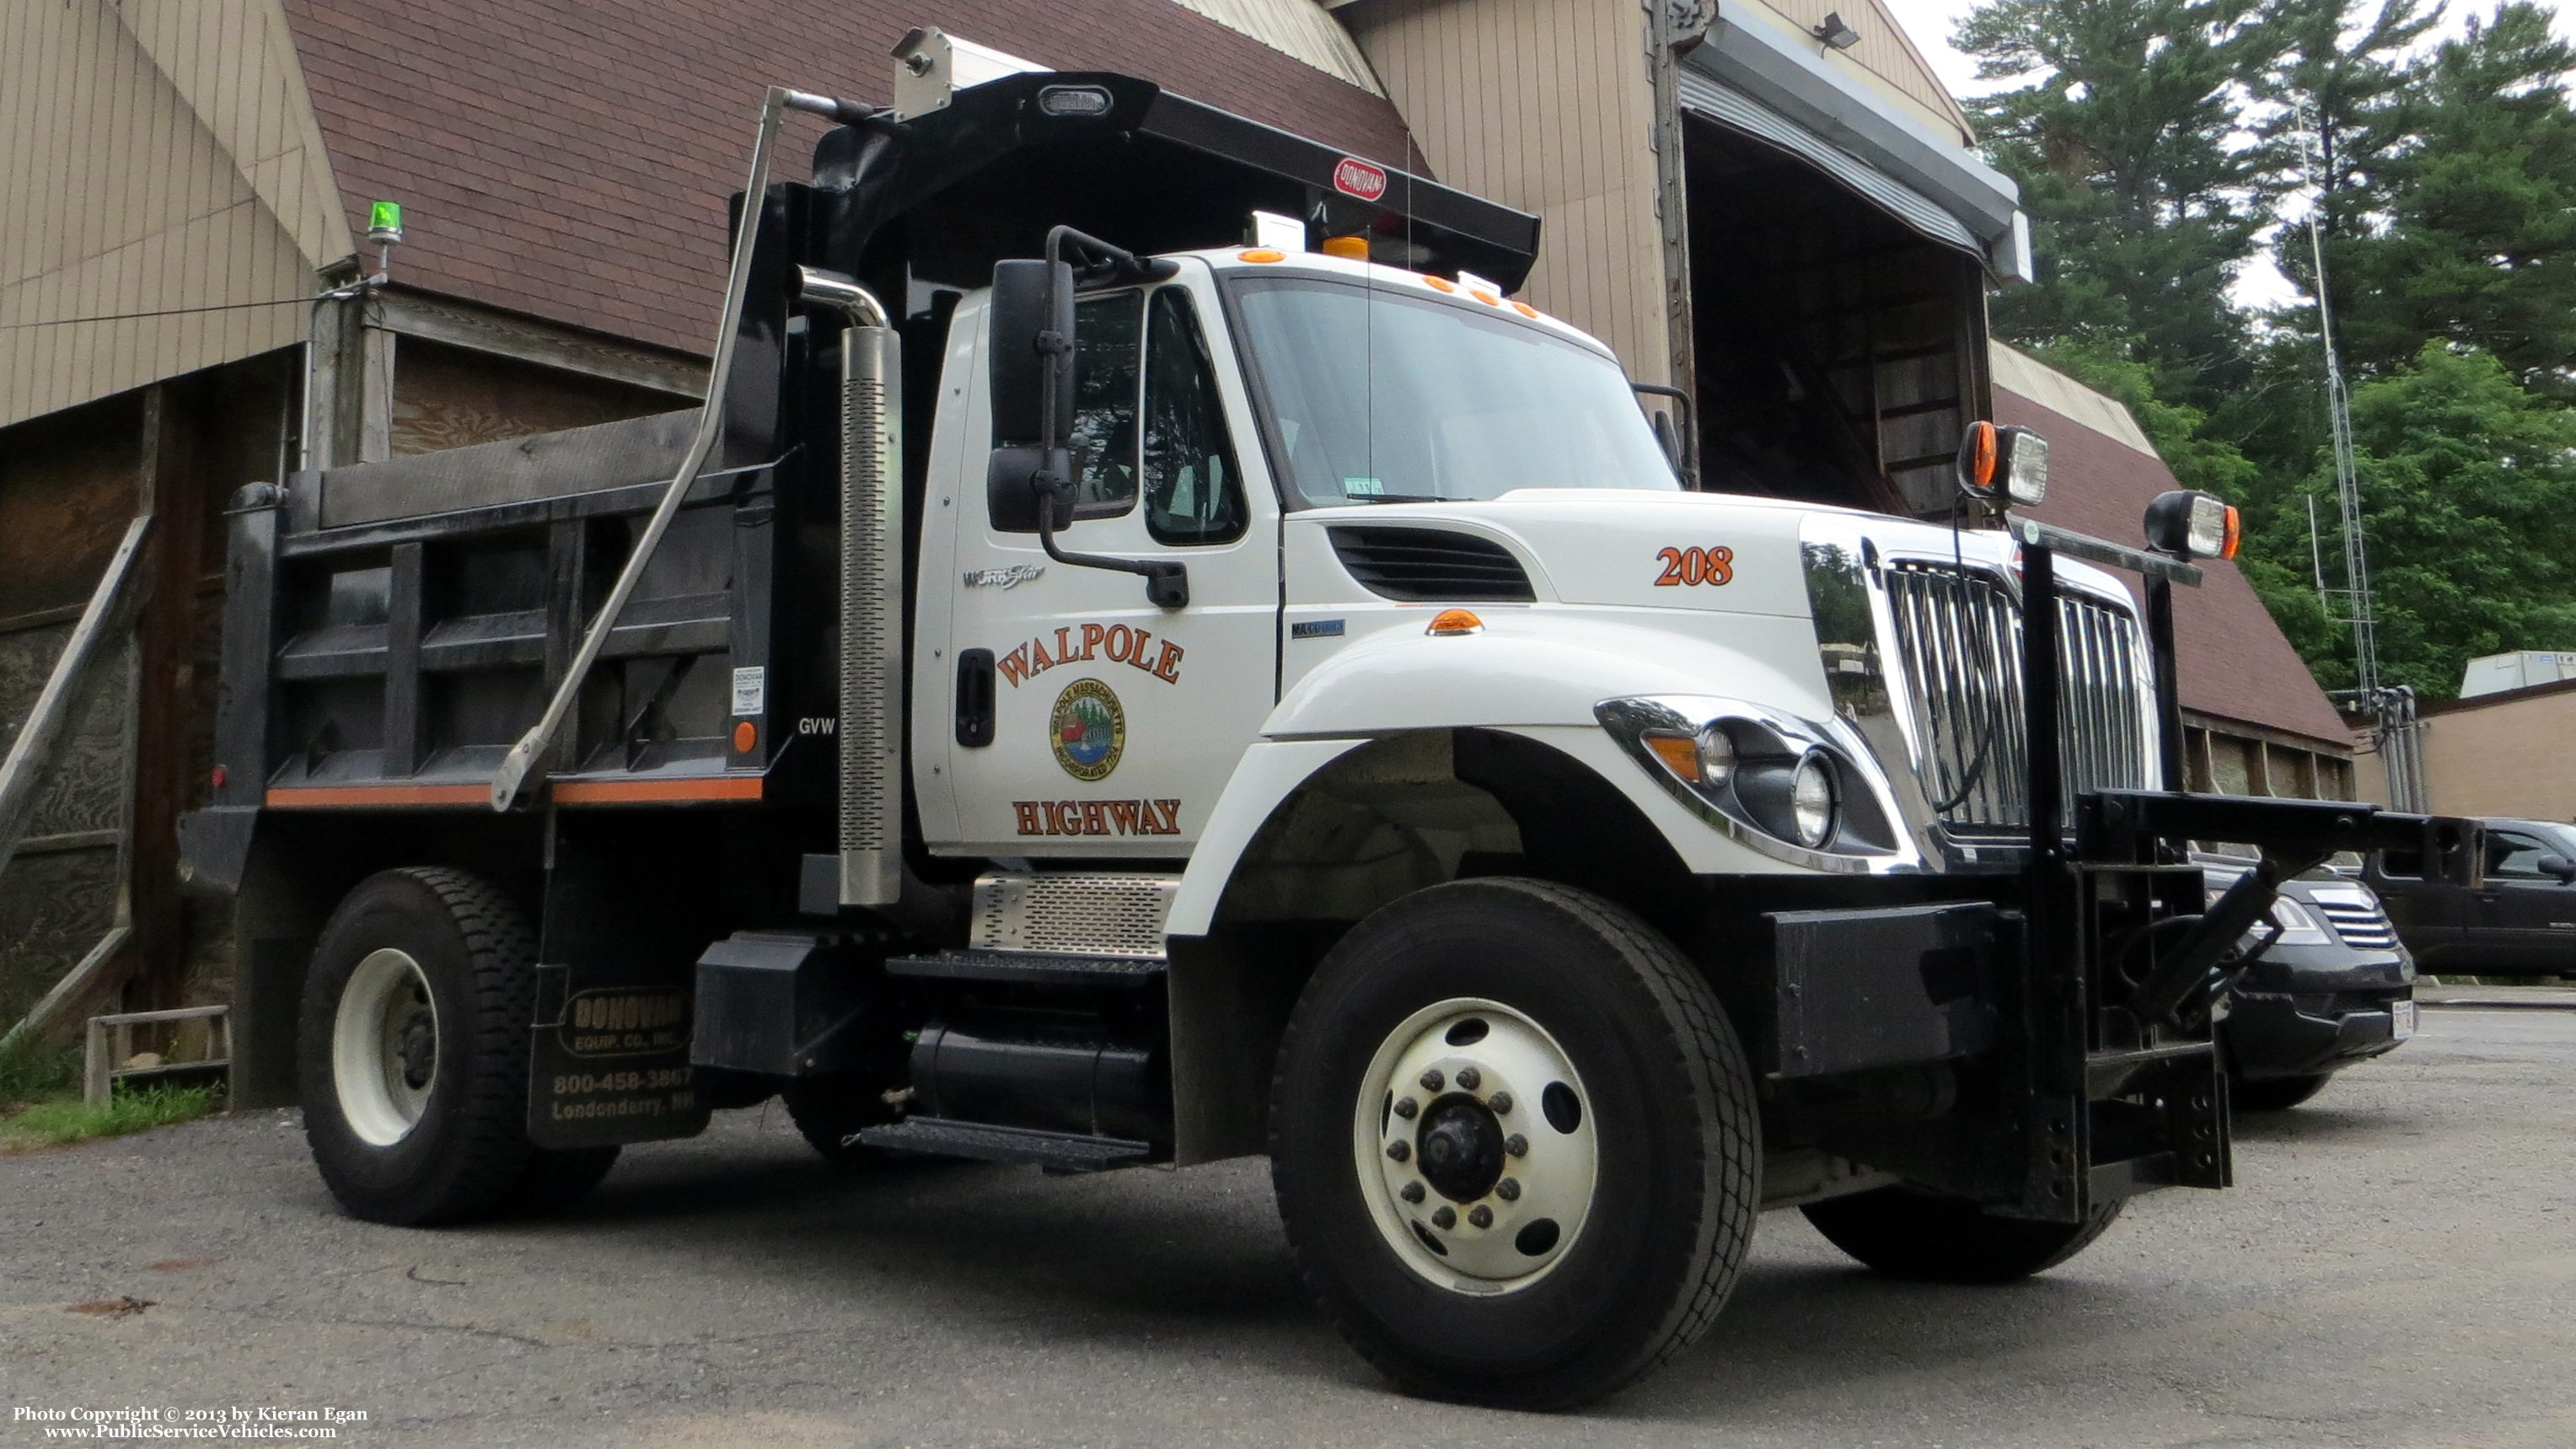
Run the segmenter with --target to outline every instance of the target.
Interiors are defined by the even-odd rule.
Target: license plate
[[[2417,1004],[2409,999],[2392,1003],[2393,1036],[2398,1041],[2408,1040],[2415,1033],[2417,1021]]]

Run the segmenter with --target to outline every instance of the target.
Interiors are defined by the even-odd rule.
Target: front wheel
[[[2228,1095],[2233,1109],[2241,1111],[2270,1112],[2290,1110],[2308,1101],[2324,1088],[2333,1073],[2316,1074],[2231,1081]]]
[[[1808,1205],[1801,1211],[1823,1236],[1863,1265],[1887,1276],[1926,1281],[1971,1284],[1995,1284],[2019,1280],[2061,1264],[2081,1252],[2111,1226],[2126,1200],[2116,1199],[2098,1206],[2080,1223],[2043,1222],[1995,1215],[1966,1200],[1899,1187],[1885,1188]]]
[[[1616,1390],[1679,1353],[1713,1321],[1737,1277],[1753,1232],[1762,1166],[1753,1087],[1733,1032],[1697,970],[1645,922],[1601,898],[1548,882],[1489,878],[1432,888],[1391,904],[1355,928],[1327,957],[1301,997],[1282,1045],[1271,1110],[1274,1187],[1303,1276],[1337,1326],[1362,1354],[1407,1389],[1439,1397],[1533,1410],[1571,1407]]]

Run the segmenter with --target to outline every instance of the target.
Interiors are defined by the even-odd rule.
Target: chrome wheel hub
[[[1353,1146],[1363,1194],[1388,1245],[1414,1272],[1443,1287],[1481,1295],[1513,1291],[1543,1278],[1579,1238],[1590,1212],[1596,1179],[1597,1138],[1584,1085],[1561,1047],[1530,1016],[1491,1000],[1457,997],[1417,1011],[1382,1041],[1364,1077],[1353,1118]]]

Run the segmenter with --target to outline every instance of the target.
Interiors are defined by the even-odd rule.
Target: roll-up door
[[[1788,118],[1693,71],[1684,68],[1676,76],[1682,108],[1802,158],[1925,237],[1961,249],[1984,263],[1987,252],[1963,222],[1925,194],[1859,160]]]

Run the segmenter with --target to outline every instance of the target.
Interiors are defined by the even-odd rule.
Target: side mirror
[[[1048,353],[1055,352],[1071,363],[1075,330],[1075,282],[1071,264],[1036,260],[1004,260],[995,264],[989,316],[989,392],[995,442],[1062,445],[1071,428],[1075,407],[1074,371],[1070,364],[1053,369],[1053,438],[1046,436]]]
[[[2563,856],[2549,855],[2541,858],[2536,864],[2542,873],[2557,878],[2562,885],[2576,884],[2576,864]]]

